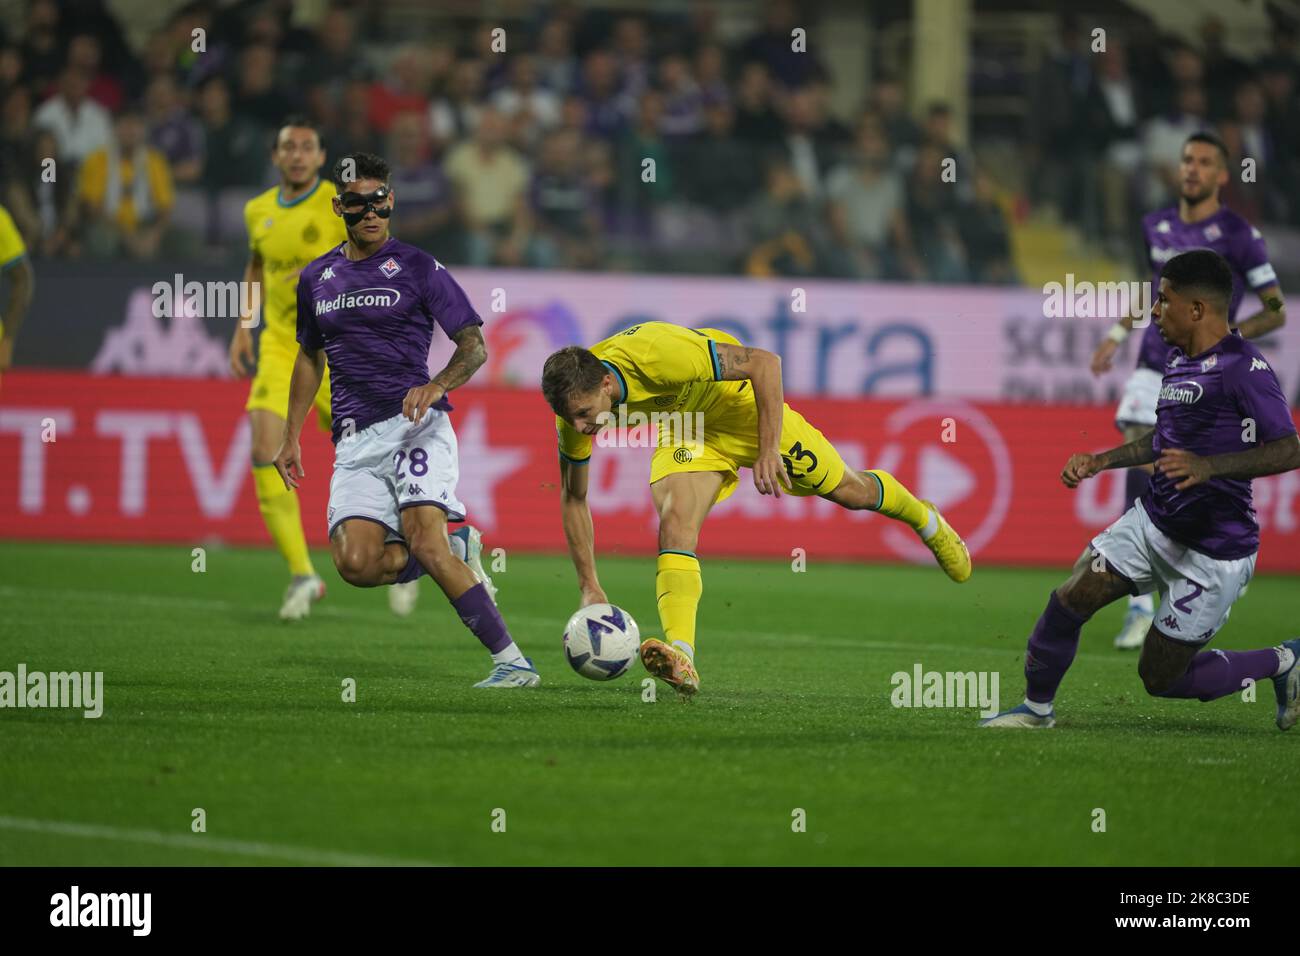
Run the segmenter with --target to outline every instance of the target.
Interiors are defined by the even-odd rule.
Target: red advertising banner
[[[77,373],[11,372],[0,386],[0,538],[267,544],[249,473],[250,437],[243,407],[247,384],[227,381],[100,377]],[[971,403],[956,399],[885,401],[821,398],[792,403],[836,444],[851,467],[883,467],[939,507],[964,536],[978,563],[1065,565],[1075,560],[1093,534],[1118,516],[1123,508],[1123,472],[1108,472],[1070,492],[1060,484],[1058,474],[1071,452],[1100,450],[1118,443],[1109,408]],[[461,448],[459,495],[492,547],[562,553],[553,418],[536,391],[492,388],[458,391],[452,416]],[[702,534],[701,553],[789,558],[793,548],[804,548],[810,559],[930,560],[910,530],[872,513],[849,513],[822,499],[760,497],[746,472],[736,493],[714,510]],[[657,523],[647,485],[650,448],[595,448],[590,497],[600,553],[653,553]],[[1292,473],[1255,481],[1255,505],[1263,531],[1259,570],[1300,571],[1300,474]],[[310,542],[322,545],[333,451],[327,437],[310,425],[305,435],[302,510]]]

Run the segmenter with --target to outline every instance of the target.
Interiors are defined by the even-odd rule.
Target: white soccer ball
[[[610,604],[594,604],[580,609],[569,619],[564,632],[564,647],[566,660],[577,673],[590,679],[601,681],[612,680],[626,672],[638,655],[640,642],[638,625],[627,612]]]

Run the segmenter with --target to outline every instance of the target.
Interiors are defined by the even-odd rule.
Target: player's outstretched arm
[[[1300,437],[1292,434],[1245,451],[1204,457],[1182,449],[1164,449],[1156,463],[1157,471],[1175,480],[1182,479],[1175,487],[1180,491],[1215,478],[1250,479],[1284,472],[1300,468]]]
[[[1237,324],[1238,330],[1244,338],[1251,339],[1261,337],[1283,326],[1286,320],[1285,304],[1279,286],[1275,284],[1259,291],[1259,296],[1263,307],[1261,311]]]
[[[1153,448],[1154,428],[1134,441],[1098,454],[1079,453],[1071,456],[1061,474],[1061,481],[1069,488],[1077,487],[1080,482],[1104,470],[1116,468],[1126,468],[1149,463],[1156,459]]]
[[[749,380],[753,386],[758,416],[758,436],[759,452],[752,469],[755,486],[761,494],[769,494],[779,497],[783,486],[789,488],[780,454],[780,439],[784,405],[780,357],[773,353],[762,349],[720,343],[716,343],[716,351],[723,380]]]
[[[274,460],[274,464],[287,488],[295,489],[305,474],[302,464],[299,438],[302,427],[311,408],[324,375],[325,367],[325,356],[323,350],[309,350],[301,345],[292,371],[287,414],[281,444]]]
[[[577,573],[581,596],[581,607],[596,603],[607,603],[607,599],[599,583],[596,571],[594,548],[594,526],[587,500],[589,465],[576,463],[560,458],[562,523],[571,558]]]
[[[414,422],[420,421],[427,410],[447,393],[466,383],[487,360],[487,352],[480,326],[470,325],[456,330],[450,336],[456,344],[456,349],[446,367],[441,371],[426,385],[409,390],[403,404],[403,416]]]

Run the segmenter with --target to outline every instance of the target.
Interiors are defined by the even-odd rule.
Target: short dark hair
[[[550,355],[544,364],[542,376],[542,389],[544,397],[553,411],[562,416],[566,415],[568,398],[576,394],[586,394],[598,389],[608,371],[605,365],[590,351],[580,346],[572,345],[563,348]]]
[[[1218,150],[1223,164],[1226,168],[1230,161],[1228,149],[1223,140],[1217,135],[1208,131],[1201,131],[1191,134],[1184,142],[1184,148],[1189,144],[1194,142],[1203,143],[1213,146]]]
[[[308,128],[314,132],[321,147],[324,148],[324,138],[320,124],[304,114],[290,114],[275,128],[272,139],[272,147],[273,151],[278,145],[280,132],[286,128]]]
[[[348,184],[365,179],[376,179],[388,185],[391,173],[389,164],[380,156],[367,152],[356,152],[343,155],[334,165],[330,175],[339,193],[346,191]]]
[[[1161,277],[1168,280],[1170,287],[1183,296],[1199,295],[1213,302],[1226,314],[1233,294],[1233,277],[1231,268],[1225,259],[1217,253],[1208,249],[1195,249],[1176,255],[1167,262],[1161,272]]]

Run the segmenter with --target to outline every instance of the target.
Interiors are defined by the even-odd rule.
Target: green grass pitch
[[[539,690],[492,693],[470,689],[489,662],[428,579],[413,617],[391,617],[383,591],[351,589],[318,553],[330,592],[307,623],[283,626],[275,617],[284,576],[271,551],[209,548],[206,573],[192,573],[190,548],[0,543],[0,669],[104,671],[105,714],[95,721],[68,710],[0,710],[0,865],[199,864],[401,862],[454,864],[873,864],[1296,865],[1300,847],[1284,838],[1300,779],[1300,734],[1276,731],[1271,684],[1262,685],[1254,704],[1236,696],[1208,704],[1148,699],[1136,674],[1136,657],[1109,647],[1123,609],[1108,608],[1085,631],[1078,658],[1058,697],[1058,729],[1031,733],[981,731],[976,710],[893,708],[891,675],[898,670],[997,671],[1004,705],[1021,699],[1024,639],[1063,570],[977,569],[970,583],[953,586],[936,568],[810,563],[803,574],[784,563],[706,559],[698,660],[704,685],[698,702],[683,705],[661,687],[656,703],[642,702],[642,669],[603,685],[573,675],[563,660],[559,633],[577,598],[566,558],[513,555],[497,578],[505,620],[544,675]],[[1226,649],[1265,646],[1299,633],[1295,579],[1260,576],[1215,644]],[[652,559],[604,557],[600,568],[607,593],[653,635]],[[342,702],[343,679],[356,680],[357,702]],[[190,830],[195,807],[206,813],[206,833]],[[793,832],[796,809],[806,815],[806,832]],[[1105,832],[1093,831],[1097,808],[1105,811]]]

